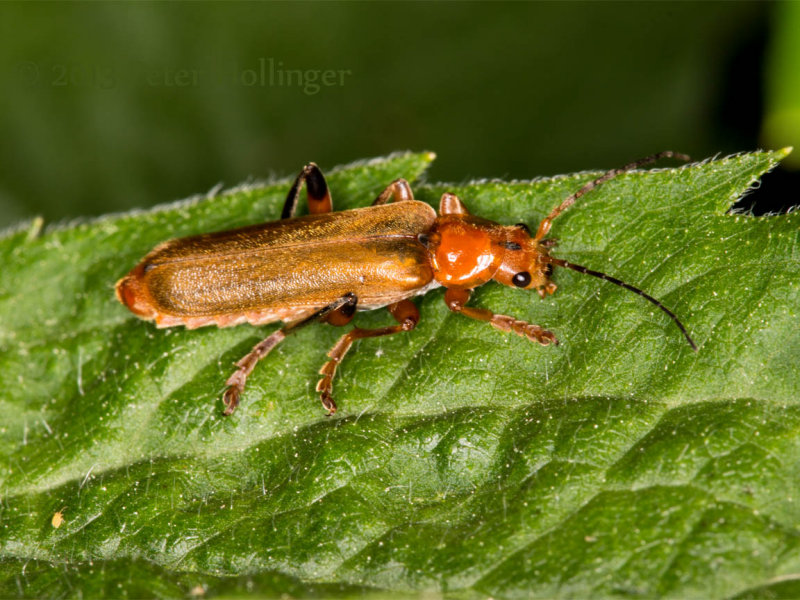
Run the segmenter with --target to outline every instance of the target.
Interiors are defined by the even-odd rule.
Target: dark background
[[[407,149],[436,151],[439,157],[428,176],[430,180],[458,182],[481,177],[523,178],[612,167],[663,149],[681,150],[698,158],[794,143],[800,138],[797,34],[800,22],[798,3],[601,3],[526,4],[314,3],[288,4],[4,4],[0,6],[0,228],[39,214],[51,221],[147,206],[203,192],[220,183],[230,186],[251,178],[295,174],[310,159],[324,167]],[[798,174],[787,168],[768,176],[760,191],[745,200],[759,202],[758,212],[784,209],[798,202]],[[288,78],[290,69],[302,71],[303,82],[280,83],[278,73],[256,73],[270,62]]]

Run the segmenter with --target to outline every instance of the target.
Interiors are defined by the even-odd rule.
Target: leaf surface
[[[786,153],[751,153],[679,168],[628,173],[588,194],[554,223],[555,255],[617,277],[648,291],[677,313],[701,348],[694,354],[666,315],[628,291],[571,271],[556,271],[559,292],[542,302],[536,295],[490,283],[475,291],[471,304],[534,322],[555,332],[562,344],[545,348],[448,312],[437,289],[418,300],[423,318],[413,333],[357,342],[343,363],[334,390],[341,412],[327,419],[314,392],[319,366],[342,331],[329,326],[309,326],[288,339],[255,369],[237,414],[223,418],[219,398],[233,363],[276,326],[159,330],[136,319],[114,300],[113,284],[154,245],[167,238],[239,226],[277,217],[290,180],[251,185],[142,213],[119,215],[39,232],[36,223],[0,238],[0,582],[0,596],[242,595],[351,596],[370,592],[436,590],[467,596],[646,596],[715,598],[800,595],[800,498],[800,399],[798,312],[800,269],[800,213],[758,218],[726,213],[731,205]],[[416,196],[435,204],[443,190],[457,192],[474,214],[506,223],[536,223],[555,205],[594,175],[584,173],[525,182],[415,185]],[[333,171],[328,177],[337,209],[366,205],[393,178],[418,179],[433,156],[427,154],[401,154]],[[391,323],[384,310],[357,315],[363,328]],[[51,517],[63,507],[64,524],[54,529]]]

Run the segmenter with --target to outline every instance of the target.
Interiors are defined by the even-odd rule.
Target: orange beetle
[[[190,329],[207,325],[230,326],[245,322],[258,325],[284,320],[287,324],[267,337],[237,363],[238,369],[229,377],[223,399],[227,416],[235,411],[247,379],[256,364],[290,333],[311,322],[322,321],[339,326],[349,323],[357,310],[370,310],[386,306],[398,325],[373,329],[355,328],[342,336],[329,353],[316,388],[329,415],[338,410],[331,393],[337,367],[355,339],[383,336],[413,329],[419,321],[419,310],[409,298],[440,286],[446,287],[444,298],[449,309],[544,345],[558,343],[554,334],[537,325],[467,305],[472,289],[493,280],[508,286],[536,290],[542,298],[557,290],[550,278],[554,265],[592,275],[633,291],[660,308],[675,322],[693,349],[697,349],[682,323],[668,308],[641,290],[608,275],[550,256],[553,240],[545,239],[555,218],[588,191],[619,174],[667,156],[687,160],[685,155],[665,151],[605,173],[568,197],[543,220],[533,236],[525,225],[506,226],[470,215],[458,196],[446,192],[441,198],[438,217],[429,205],[415,200],[407,180],[399,179],[390,184],[369,207],[333,213],[329,189],[319,168],[313,162],[304,167],[289,192],[279,221],[227,231],[171,240],[158,245],[116,285],[116,297],[136,315],[161,327],[183,325]],[[305,182],[310,215],[294,217],[300,190]]]

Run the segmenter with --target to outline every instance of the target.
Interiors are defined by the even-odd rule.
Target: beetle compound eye
[[[516,286],[521,288],[525,288],[530,284],[531,280],[531,276],[529,272],[522,271],[515,274],[512,278],[512,283]]]

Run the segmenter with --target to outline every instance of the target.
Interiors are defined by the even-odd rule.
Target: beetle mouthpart
[[[558,287],[556,284],[549,280],[545,285],[537,288],[536,290],[541,299],[545,299],[549,295],[554,294]]]

